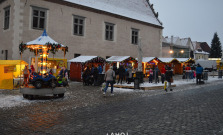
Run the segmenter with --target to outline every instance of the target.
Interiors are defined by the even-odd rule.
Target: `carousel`
[[[33,86],[26,85],[22,89],[20,86],[20,91],[23,95],[24,98],[33,99],[34,96],[42,96],[51,94],[55,96],[63,97],[66,90],[66,87],[61,87],[57,78],[48,72],[47,66],[48,64],[48,56],[50,51],[54,56],[59,50],[60,50],[64,52],[64,64],[65,62],[65,56],[67,51],[68,53],[68,47],[58,43],[51,38],[47,35],[46,31],[45,29],[43,33],[41,36],[34,40],[26,43],[22,43],[19,45],[19,49],[21,57],[21,61],[23,52],[27,49],[31,52],[34,52],[35,57],[35,63],[34,67],[35,67],[33,71],[31,71],[31,75],[30,82]],[[41,61],[40,62],[40,69],[38,72],[38,54],[39,56]],[[65,86],[67,85],[63,85],[61,86]]]

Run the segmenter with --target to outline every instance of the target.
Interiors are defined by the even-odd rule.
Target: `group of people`
[[[117,68],[114,63],[113,67],[112,67],[115,73],[115,78],[116,78],[118,74],[118,77],[119,75],[117,84],[120,83],[122,84],[123,81],[127,81],[125,82],[129,84],[132,82],[132,74],[133,70],[131,65],[126,66],[122,65],[121,64],[119,68]]]
[[[203,79],[203,68],[199,63],[196,65],[194,64],[190,66],[189,64],[185,67],[184,65],[183,68],[183,79],[192,79],[196,78],[196,84],[200,84],[201,82],[202,77]]]
[[[83,84],[86,85],[93,85],[91,84],[97,85],[98,81],[98,75],[101,74],[102,74],[103,70],[101,65],[96,66],[98,67],[95,66],[94,68],[93,64],[91,68],[88,66],[87,66],[82,75],[83,80]]]
[[[168,90],[168,88],[171,92],[172,90],[171,84],[173,81],[173,72],[171,68],[172,67],[170,67],[167,65],[166,65],[162,67],[160,71],[159,69],[156,65],[153,71],[152,67],[151,69],[150,67],[148,74],[149,74],[149,83],[152,83],[154,78],[155,83],[157,83],[158,82],[159,84],[159,75],[161,75],[161,80],[162,84],[163,84],[165,80],[166,80],[168,84],[166,88],[165,89],[166,93]]]

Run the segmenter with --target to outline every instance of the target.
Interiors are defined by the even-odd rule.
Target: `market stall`
[[[147,77],[149,74],[149,70],[150,68],[154,69],[155,65],[157,65],[158,61],[156,57],[143,57],[142,60],[142,64],[143,72]]]
[[[112,56],[109,58],[105,60],[107,61],[106,68],[106,72],[109,68],[109,67],[115,64],[118,69],[120,65],[123,65],[125,67],[131,66],[135,69],[136,69],[138,65],[137,64],[137,60],[134,58],[130,56]]]
[[[0,89],[14,89],[19,88],[19,84],[23,82],[23,76],[20,76],[21,73],[25,67],[25,65],[27,65],[29,64],[24,61],[18,60],[0,60],[0,75],[1,73],[0,82]]]
[[[80,56],[75,58],[74,58],[68,61],[69,64],[70,62],[70,80],[75,81],[82,81],[82,74],[84,71],[86,67],[92,68],[92,66],[97,67],[99,66],[104,67],[105,61],[105,59],[98,56]]]
[[[166,65],[167,65],[173,69],[173,73],[176,74],[183,74],[183,65],[187,65],[188,64],[190,65],[195,62],[194,61],[192,58],[158,58],[160,61],[158,64],[159,69]]]

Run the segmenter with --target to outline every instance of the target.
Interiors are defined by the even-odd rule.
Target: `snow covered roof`
[[[161,62],[168,63],[175,59],[176,58],[158,58]]]
[[[156,58],[154,57],[143,57],[142,60],[142,62],[149,62],[153,60],[154,59]]]
[[[158,19],[155,16],[152,9],[151,8],[147,1],[147,0],[106,0],[63,0],[65,1],[80,5],[103,11],[118,15],[133,19],[141,21],[147,23],[153,24],[158,26],[162,26]]]
[[[185,62],[191,59],[192,58],[158,58],[161,62],[168,63],[173,62],[171,61],[176,60],[180,62]]]
[[[194,50],[196,51],[193,53],[200,54],[204,54],[209,55],[209,53],[207,52]]]
[[[81,56],[74,58],[68,61],[69,62],[83,63],[90,61],[98,57],[99,56]]]
[[[175,58],[180,62],[184,62],[190,60],[190,58]]]
[[[129,56],[111,56],[110,58],[106,59],[106,61],[113,62],[121,62],[131,57]]]
[[[26,43],[26,45],[46,45],[48,43],[54,44],[58,44],[59,43],[55,41],[47,35],[46,31],[45,29],[41,36],[34,40]],[[63,46],[62,44],[61,46]]]

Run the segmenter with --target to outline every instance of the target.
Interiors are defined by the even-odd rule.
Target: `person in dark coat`
[[[157,66],[156,64],[155,66],[154,73],[154,77],[153,77],[155,81],[156,84],[158,82],[159,84],[159,79],[158,75],[160,74],[160,71],[158,67]]]
[[[161,77],[162,85],[164,83],[166,70],[164,66],[163,66],[161,70]]]
[[[119,76],[118,83],[119,83],[121,79],[121,85],[123,80],[123,79],[125,75],[125,70],[123,66],[120,66],[118,70]]]
[[[171,84],[173,77],[173,70],[172,72],[171,67],[168,67],[166,73],[165,72],[166,81],[168,82],[168,86],[165,90],[167,93],[168,89],[170,89],[170,91],[172,91],[172,87]]]
[[[94,85],[96,85],[98,80],[98,72],[99,74],[98,68],[95,67],[93,70],[93,75],[94,81]]]
[[[201,82],[201,78],[203,71],[203,66],[202,68],[200,64],[198,64],[196,68],[196,84],[200,84]]]

